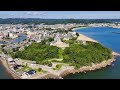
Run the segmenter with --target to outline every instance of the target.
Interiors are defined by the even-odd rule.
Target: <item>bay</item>
[[[106,27],[90,27],[88,28],[84,28],[75,30],[75,32],[78,32],[87,36],[96,40],[103,45],[111,49],[116,52],[120,53],[120,34],[118,34],[120,31],[120,29],[116,28]],[[120,79],[120,57],[116,57],[116,61],[112,63],[114,64],[110,65],[112,66],[108,66],[102,69],[88,72],[86,73],[80,73],[70,74],[64,77],[64,79]],[[112,33],[115,32],[117,33]]]

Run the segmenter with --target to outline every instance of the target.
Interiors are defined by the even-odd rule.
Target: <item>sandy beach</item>
[[[79,29],[86,28],[88,27],[77,27],[72,29],[73,31]]]
[[[79,33],[79,35],[77,39],[78,40],[88,41],[97,42],[97,41],[84,35]]]
[[[78,36],[77,40],[90,41],[95,42],[99,42],[95,40],[84,35],[80,33],[79,32],[79,36]],[[79,28],[74,28],[72,29],[73,31],[79,29],[86,28],[88,27],[77,27]]]

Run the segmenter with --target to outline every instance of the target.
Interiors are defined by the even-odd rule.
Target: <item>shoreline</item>
[[[112,57],[113,55],[112,59],[102,61],[101,63],[95,63],[97,64],[92,63],[92,66],[84,66],[77,69],[71,68],[73,69],[69,68],[65,70],[60,72],[59,74],[47,73],[44,75],[38,75],[28,78],[29,79],[63,79],[64,77],[65,76],[71,74],[80,73],[84,73],[82,72],[86,73],[86,71],[94,71],[99,69],[104,68],[107,66],[111,65],[116,59],[115,58],[116,56],[120,56],[120,54],[113,51],[112,52]],[[9,67],[6,60],[0,60],[5,68],[6,68],[7,72],[11,74],[14,79],[20,79],[20,77],[19,77],[15,74],[16,73],[12,71]],[[82,34],[80,32],[79,35],[78,40],[91,41],[96,42],[100,43],[99,42]],[[76,29],[75,27],[74,30],[80,29],[78,28]]]
[[[73,31],[78,29],[87,28],[88,28],[88,26],[83,26],[85,27],[76,27],[71,30]]]
[[[116,60],[114,56],[112,59],[106,61],[100,62],[102,63],[98,63],[96,64],[92,63],[92,66],[84,66],[80,68],[76,69],[68,70],[66,70],[59,75],[64,78],[66,76],[70,74],[81,73],[85,73],[89,71],[93,71],[101,69],[111,65],[111,64]]]
[[[84,35],[80,33],[79,32],[79,36],[78,36],[77,40],[90,41],[99,43],[99,42],[91,38]]]
[[[0,61],[3,66],[13,79],[20,79],[19,76],[16,75],[15,72],[12,71],[9,67],[6,60],[1,60],[0,58]]]
[[[78,40],[89,41],[96,42],[100,43],[99,42],[87,36],[82,34],[79,32],[78,31],[79,35],[77,39]],[[79,28],[74,28],[71,30],[75,32],[75,30],[84,28],[88,28],[86,27],[77,27]]]
[[[92,66],[84,66],[77,69],[73,68],[66,68],[68,69],[61,71],[58,75],[57,73],[55,74],[51,73],[47,73],[43,75],[36,75],[32,77],[28,78],[29,79],[64,79],[64,77],[70,74],[81,73],[85,73],[89,71],[93,71],[101,69],[106,67],[112,65],[112,63],[117,59],[114,59],[118,56],[120,56],[120,54],[115,52],[112,52],[112,56],[113,55],[111,59],[102,61],[101,63],[95,63],[97,64],[93,63],[92,62]]]
[[[110,65],[116,60],[115,57],[120,56],[120,54],[116,52],[112,51],[112,55],[113,55],[112,59],[103,61],[103,62],[96,64],[92,64],[92,66],[84,66],[78,69],[66,70],[62,72],[61,71],[60,77],[63,77],[70,74],[80,73],[84,73],[82,72],[86,73],[86,71],[92,71],[97,70],[103,68],[104,68],[109,65]],[[91,38],[86,36],[87,35],[84,35],[79,32],[79,36],[77,40],[79,40],[90,41],[99,43],[99,42]],[[71,30],[75,31],[73,30],[82,29],[80,28],[74,28]],[[86,28],[88,27],[84,27],[82,28]]]
[[[93,71],[101,69],[111,65],[116,59],[115,58],[115,57],[120,56],[120,53],[118,56],[118,53],[114,52],[111,54],[113,55],[112,59],[102,61],[101,63],[95,63],[97,64],[92,63],[92,66],[84,66],[77,69],[73,68],[74,69],[69,68],[65,70],[58,74],[47,73],[43,75],[39,75],[34,77],[27,78],[30,79],[64,79],[64,77],[70,74],[81,73],[85,73],[89,71]]]

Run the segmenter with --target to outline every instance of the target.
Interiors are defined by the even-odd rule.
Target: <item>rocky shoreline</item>
[[[64,71],[59,74],[61,75],[47,74],[44,76],[40,78],[42,79],[64,79],[65,76],[70,74],[81,73],[86,73],[88,71],[92,71],[100,69],[105,68],[105,67],[110,65],[116,60],[115,57],[119,55],[113,55],[113,58],[109,60],[107,60],[97,64],[92,63],[92,66],[84,66],[78,69],[69,69]]]
[[[58,75],[55,75],[51,73],[49,73],[45,75],[38,78],[33,78],[36,79],[64,79],[65,76],[70,74],[81,73],[85,73],[89,71],[92,71],[100,69],[105,68],[105,67],[110,65],[116,60],[115,57],[118,56],[118,54],[114,53],[113,56],[113,58],[108,60],[106,60],[100,63],[96,64],[92,63],[92,66],[84,66],[78,69],[69,69],[65,70]],[[120,56],[120,53],[119,55]],[[32,78],[31,77],[31,79],[32,79]]]
[[[86,73],[87,71],[91,71],[100,69],[112,64],[116,59],[115,58],[116,56],[120,56],[120,54],[119,54],[115,52],[112,53],[113,57],[113,58],[109,60],[106,60],[100,63],[96,64],[92,63],[92,66],[84,66],[78,69],[69,69],[62,71],[59,75],[55,75],[51,73],[48,73],[42,76],[34,77],[28,79],[63,79],[63,77],[69,74],[82,73]],[[8,72],[9,73],[11,74],[14,79],[20,79],[20,77],[15,74],[16,73],[11,70],[10,69],[7,63],[8,62],[4,60],[0,60],[1,61],[3,65],[6,69]]]
[[[105,61],[102,62],[97,64],[92,64],[92,66],[84,66],[78,69],[68,70],[66,70],[59,75],[62,77],[63,77],[69,74],[82,73],[84,72],[85,74],[87,71],[91,71],[100,69],[112,64],[115,60],[115,58],[112,58],[112,59]]]

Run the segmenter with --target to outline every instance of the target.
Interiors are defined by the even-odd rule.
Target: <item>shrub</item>
[[[41,72],[42,70],[42,68],[38,68],[38,72]]]
[[[49,67],[52,67],[52,63],[50,61],[48,64]]]

